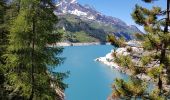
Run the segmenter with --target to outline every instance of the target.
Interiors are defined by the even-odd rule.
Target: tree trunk
[[[34,80],[35,82],[34,75],[34,56],[35,42],[35,35],[34,37],[35,33],[35,20],[33,15],[32,24],[32,34],[33,32],[32,36],[33,34],[32,39],[32,46],[31,59],[31,64],[32,62],[31,67],[31,86],[32,84],[31,94],[29,100],[33,100],[34,96]]]
[[[161,54],[160,59],[160,64],[161,64],[165,65],[166,51],[167,46],[167,42],[168,41],[164,40],[162,42]],[[166,23],[164,29],[164,34],[167,34],[169,25],[169,19],[170,15],[169,17],[170,13],[169,10],[170,12],[170,0],[167,0],[167,6],[166,11],[167,9],[166,14]],[[162,83],[162,80],[159,74],[158,88],[159,86],[160,94],[161,94],[162,86],[163,85],[159,83]]]

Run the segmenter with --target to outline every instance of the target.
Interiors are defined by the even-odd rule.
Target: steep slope
[[[76,0],[60,0],[56,5],[58,9],[54,12],[59,16],[60,20],[60,21],[57,27],[65,29],[66,32],[65,39],[66,40],[73,42],[83,42],[86,41],[86,40],[82,41],[79,41],[81,40],[77,39],[77,35],[88,37],[90,38],[86,39],[89,41],[98,41],[105,42],[107,34],[113,34],[117,36],[118,37],[122,37],[122,36],[129,40],[129,39],[133,39],[135,38],[134,33],[142,33],[138,28],[132,25],[133,26],[128,26],[126,23],[119,19],[114,17],[104,15],[99,12],[94,9],[96,8],[91,7],[88,5],[83,6],[79,4]]]
[[[106,34],[107,34],[102,28],[98,28],[92,27],[92,24],[94,23],[90,22],[84,21],[77,17],[78,16],[68,14],[67,15],[61,16],[59,16],[60,20],[57,27],[61,29],[62,28],[66,31],[65,34],[65,40],[68,40],[72,42],[97,42],[95,41],[105,42],[106,38]],[[88,36],[90,40],[82,41],[81,41],[78,39],[77,38],[78,33],[80,34],[84,34],[82,37],[82,38],[84,38],[86,37],[83,37],[85,35],[87,38]],[[81,38],[80,36],[79,38]]]

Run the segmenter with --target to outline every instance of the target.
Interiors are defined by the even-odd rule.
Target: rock
[[[140,79],[150,81],[151,79],[151,77],[150,77],[145,74],[139,74],[136,76]]]

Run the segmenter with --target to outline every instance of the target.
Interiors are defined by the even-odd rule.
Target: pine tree
[[[6,72],[7,83],[6,88],[8,96],[8,99],[19,99],[40,100],[45,99],[52,100],[56,99],[59,100],[63,99],[63,92],[67,86],[62,82],[65,77],[67,77],[66,73],[53,72],[53,68],[62,62],[62,58],[56,56],[61,53],[62,49],[57,47],[55,48],[51,47],[47,47],[47,44],[51,44],[60,41],[61,37],[61,33],[55,31],[55,25],[58,20],[56,16],[53,12],[55,8],[54,3],[53,5],[53,0],[14,0],[9,4],[12,6],[10,14],[12,20],[9,22],[11,23],[8,37],[9,39],[9,45],[7,48],[7,52],[5,55],[7,63],[6,66],[7,74]]]
[[[169,72],[168,68],[170,65],[168,63],[168,56],[169,52],[167,52],[168,47],[170,46],[169,41],[170,43],[170,37],[168,29],[169,25],[169,21],[170,21],[169,17],[170,1],[170,0],[167,0],[167,7],[165,11],[162,11],[161,8],[157,7],[153,7],[152,11],[145,8],[141,7],[137,5],[136,8],[133,13],[132,16],[135,20],[137,24],[142,25],[144,26],[145,30],[147,33],[145,40],[146,40],[145,45],[146,48],[153,50],[155,50],[159,53],[160,53],[158,60],[160,61],[160,66],[165,66],[163,67],[167,69],[167,75]],[[162,83],[161,74],[162,74],[161,72],[158,76],[159,79],[158,84],[158,88],[160,89],[160,93],[162,89]],[[159,16],[165,16],[166,14],[166,17],[162,19],[159,19]],[[148,47],[149,45],[149,48]]]
[[[112,85],[113,90],[112,95],[113,98],[128,99],[130,99],[135,98],[133,99],[141,98],[145,98],[145,96],[144,96],[146,93],[146,87],[147,87],[146,83],[140,80],[136,79],[132,77],[131,78],[128,82],[125,82],[125,81],[121,79],[117,79],[115,80],[115,84]]]
[[[143,46],[144,50],[147,51],[152,52],[147,55],[148,56],[144,55],[141,59],[141,65],[135,66],[138,70],[140,67],[147,68],[148,63],[149,64],[153,65],[151,69],[145,69],[144,72],[139,71],[139,73],[145,73],[149,75],[155,79],[157,79],[157,89],[156,89],[151,93],[147,93],[148,96],[146,97],[145,95],[145,98],[148,98],[152,100],[162,100],[167,99],[169,95],[168,94],[170,91],[168,90],[164,90],[163,84],[168,85],[170,81],[170,76],[169,78],[170,72],[170,50],[169,52],[170,44],[170,34],[168,29],[170,20],[169,18],[170,0],[167,0],[167,6],[166,10],[163,10],[159,7],[153,7],[152,9],[148,9],[137,5],[136,6],[132,14],[132,16],[136,23],[144,27],[145,30],[147,34],[141,37],[144,39]],[[117,87],[124,84],[121,83],[127,84],[128,83],[122,80],[122,82],[118,82],[115,87],[117,86]],[[148,3],[156,1],[157,0],[142,0]],[[122,89],[122,88],[118,88],[117,91],[123,90]],[[128,91],[131,90],[131,88],[129,88]],[[115,41],[119,41],[118,39]],[[121,95],[122,96],[120,92],[119,95]],[[153,63],[154,61],[154,64],[150,64]],[[143,86],[141,85],[140,85],[141,87]],[[115,93],[114,91],[113,94]]]

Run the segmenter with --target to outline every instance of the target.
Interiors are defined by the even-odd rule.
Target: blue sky
[[[95,9],[103,14],[110,16],[116,17],[124,21],[129,25],[135,25],[134,21],[132,20],[131,15],[130,15],[133,10],[135,6],[135,4],[138,4],[144,7],[151,8],[153,7],[151,6],[159,6],[165,9],[166,7],[166,0],[159,0],[152,3],[151,4],[145,3],[140,0],[76,0],[81,4],[83,5],[87,4],[94,7]]]

